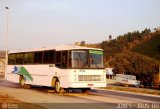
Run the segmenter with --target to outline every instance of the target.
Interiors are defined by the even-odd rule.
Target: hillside
[[[129,57],[127,61],[126,59],[126,65],[124,64],[123,68],[121,65],[121,71],[122,70],[124,70],[126,66],[128,67],[127,63],[130,64],[132,69],[135,70],[135,65],[131,65],[134,64],[138,64],[136,62],[136,60],[141,60],[138,62],[143,63],[145,63],[149,65],[152,63],[153,67],[153,71],[158,68],[157,67],[157,65],[160,66],[156,63],[159,61],[160,63],[160,28],[154,29],[154,30],[152,33],[151,30],[146,28],[142,31],[141,32],[137,30],[138,31],[129,32],[123,35],[119,35],[116,39],[107,40],[102,42],[103,43],[95,44],[86,44],[86,46],[101,48],[104,50],[105,67],[112,67],[116,68],[120,67],[120,66],[116,66],[113,64],[115,61],[115,59],[122,58],[122,60],[125,60],[125,55],[129,54]],[[132,58],[134,55],[139,57],[135,57],[134,60]],[[141,69],[141,73],[142,72],[146,71],[146,69],[143,69],[143,71]],[[120,60],[119,62],[115,62],[118,63],[119,65],[121,64]],[[133,61],[128,61],[128,60],[132,60]],[[131,62],[134,61],[135,61],[135,63]],[[127,72],[130,72],[128,69]],[[149,62],[151,63],[148,64],[148,61]],[[140,56],[138,55],[139,53],[140,55]],[[155,71],[159,72],[157,70]],[[155,61],[158,60],[157,62]],[[144,65],[146,64],[142,64]],[[124,56],[121,56],[122,55]]]
[[[138,78],[137,79],[141,81],[141,85],[148,86],[150,82],[151,84],[153,81],[153,77],[154,75],[159,73],[160,59],[160,29],[156,29],[154,30],[156,31],[152,32],[147,28],[140,32],[138,31],[129,32],[123,35],[118,36],[116,39],[112,39],[108,41],[104,41],[100,44],[101,45],[97,44],[97,47],[101,47],[104,51],[105,67],[113,67],[113,70],[114,74],[120,73],[125,74],[129,74],[134,75]]]
[[[151,39],[144,42],[135,46],[131,51],[145,55],[149,57],[154,58],[158,60],[160,60],[160,33],[153,33],[152,36],[155,36],[151,38]]]
[[[152,58],[157,59],[155,60],[160,60],[160,30],[158,29],[153,32],[150,31],[150,29],[147,29],[147,28],[140,32],[139,31],[129,32],[123,35],[118,36],[116,39],[113,39],[109,41],[103,41],[101,44],[101,48],[104,50],[105,54],[105,60],[108,61],[112,60],[117,54],[125,52],[130,51],[134,53],[138,53],[149,57]]]

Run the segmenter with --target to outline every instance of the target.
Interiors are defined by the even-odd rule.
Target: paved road
[[[7,94],[21,101],[29,103],[35,103],[49,109],[55,109],[52,107],[55,107],[57,109],[67,108],[67,109],[72,107],[74,109],[74,108],[79,109],[118,109],[118,108],[122,109],[126,109],[130,108],[133,109],[138,107],[136,106],[140,103],[145,106],[147,105],[148,106],[149,105],[145,103],[159,103],[160,99],[160,97],[156,96],[136,95],[138,94],[127,93],[114,91],[100,90],[96,90],[98,89],[91,90],[89,94],[81,94],[78,90],[74,90],[74,93],[71,93],[57,94],[53,92],[50,92],[51,89],[42,87],[34,86],[30,89],[22,89],[18,84],[3,80],[0,80],[0,94]],[[156,108],[154,109],[160,109],[158,108],[160,107]],[[149,109],[151,107],[147,108]]]
[[[93,94],[97,94],[103,96],[115,98],[124,99],[134,101],[149,103],[160,103],[160,96],[154,95],[143,94],[139,94],[131,92],[114,91],[112,90],[91,90],[92,95]]]

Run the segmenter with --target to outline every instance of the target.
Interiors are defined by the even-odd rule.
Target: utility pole
[[[7,13],[6,18],[6,27],[5,40],[5,61],[6,59],[5,66],[5,79],[7,79],[7,71],[8,57],[8,38],[9,32],[8,34],[9,22],[9,8],[7,7],[5,7],[6,11],[6,15]]]

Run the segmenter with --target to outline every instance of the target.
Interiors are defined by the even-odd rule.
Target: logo
[[[33,81],[33,78],[32,77],[25,67],[21,66],[14,66],[14,71],[13,69],[12,73],[20,75],[23,75],[24,76],[26,80],[31,81]]]
[[[8,104],[6,103],[4,103],[1,105],[2,109],[7,109],[8,108]]]
[[[10,104],[4,103],[1,105],[2,109],[18,109],[18,104]]]

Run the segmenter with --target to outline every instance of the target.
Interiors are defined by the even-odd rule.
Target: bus
[[[65,89],[68,89],[77,88],[82,90],[82,92],[85,92],[95,87],[106,87],[106,74],[104,66],[103,54],[103,50],[101,49],[85,47],[79,46],[64,45],[55,47],[47,48],[43,48],[28,50],[21,50],[9,51],[8,55],[7,76],[7,80],[11,81],[12,82],[19,83],[22,87],[26,88],[32,85],[36,85],[53,87],[54,88],[56,92],[60,92]]]

